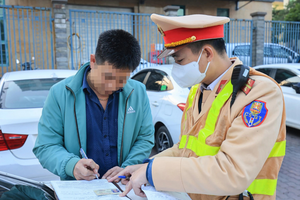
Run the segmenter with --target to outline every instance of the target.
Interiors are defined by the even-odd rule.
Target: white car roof
[[[171,75],[171,72],[173,65],[156,65],[154,66],[148,67],[141,70],[138,72],[148,69],[156,69],[164,71],[169,75]]]
[[[56,78],[65,78],[76,74],[77,70],[68,70],[55,69],[51,70],[34,70],[22,71],[8,72],[3,75],[2,79],[3,81],[20,80],[37,79]]]

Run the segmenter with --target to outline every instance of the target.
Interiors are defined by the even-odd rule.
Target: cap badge
[[[158,25],[157,24],[158,30],[161,34],[163,36],[165,36],[164,32],[160,26]]]

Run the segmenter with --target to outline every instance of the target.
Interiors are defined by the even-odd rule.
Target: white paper
[[[132,200],[147,200],[147,198],[146,197],[142,197],[135,195],[133,188],[131,191],[130,189],[130,192],[126,195]],[[125,191],[126,186],[124,185],[120,182],[118,184],[123,191]]]
[[[116,189],[116,186],[111,183],[110,183],[105,179],[94,179],[96,180],[88,181],[84,180],[76,181],[51,181],[51,185],[52,185],[59,199],[60,200],[119,200],[125,199],[129,199],[125,197],[120,197],[117,195],[111,195],[97,196],[94,192],[94,190],[105,189]]]
[[[191,200],[191,198],[186,194],[188,193],[174,192],[166,192],[156,191],[156,189],[152,186],[142,186],[142,189],[146,195],[148,199],[149,200]]]

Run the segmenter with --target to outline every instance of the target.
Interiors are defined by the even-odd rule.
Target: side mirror
[[[291,87],[297,92],[295,93],[300,94],[300,82],[296,84]]]

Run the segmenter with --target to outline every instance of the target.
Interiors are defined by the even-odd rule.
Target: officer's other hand
[[[139,164],[137,165],[127,166],[127,167],[119,172],[111,178],[108,179],[109,182],[117,181],[119,180],[119,176],[124,176],[129,177],[137,170],[141,167],[143,166],[143,164]],[[121,183],[125,185],[129,182],[129,179],[122,179]]]
[[[74,177],[78,180],[92,180],[96,178],[95,175],[96,173],[99,177],[100,175],[98,174],[99,166],[99,165],[95,163],[92,159],[82,159],[78,161],[75,166],[73,172]]]
[[[130,180],[126,186],[126,188],[122,194],[119,195],[122,197],[123,197],[127,195],[130,191],[132,188],[134,191],[134,193],[138,196],[142,197],[146,197],[145,193],[143,192],[141,188],[142,186],[147,184],[148,182],[147,178],[146,177],[147,164],[142,164],[140,168],[138,169],[131,175]]]
[[[110,178],[115,176],[117,174],[123,170],[124,169],[118,166],[116,166],[112,168],[105,173],[102,177],[102,179],[110,179]],[[119,179],[115,179],[114,182],[118,182],[121,180]]]

